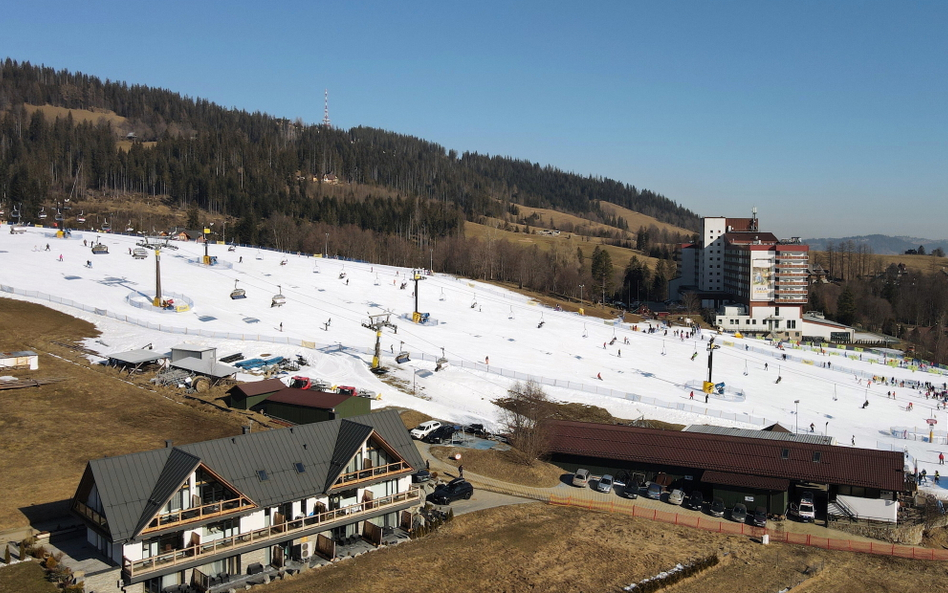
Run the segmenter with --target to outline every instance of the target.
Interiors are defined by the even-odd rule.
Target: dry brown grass
[[[0,529],[22,526],[44,514],[63,512],[62,506],[28,508],[37,505],[60,502],[72,497],[87,460],[108,455],[116,455],[162,447],[166,438],[181,444],[239,434],[244,416],[216,411],[199,403],[184,401],[175,390],[153,391],[144,376],[130,382],[115,370],[90,364],[75,351],[56,345],[53,341],[68,342],[99,334],[91,324],[38,305],[0,298],[0,350],[32,349],[40,355],[40,370],[3,373],[25,378],[66,377],[67,381],[37,387],[0,392],[0,473],[3,477],[4,495],[0,510]]]
[[[432,419],[432,417],[415,410],[407,409],[400,412],[401,419],[406,429],[412,429],[424,422]]]
[[[624,218],[627,222],[631,233],[636,233],[641,226],[647,229],[654,226],[660,229],[689,236],[696,232],[667,223],[661,222],[650,216],[607,202],[600,202],[600,206],[603,211]]]
[[[718,553],[721,564],[675,586],[672,591],[687,593],[773,592],[806,581],[801,590],[833,593],[903,592],[907,586],[942,592],[948,585],[943,563],[903,560],[777,544],[763,546],[745,537],[729,536],[616,515],[538,504],[494,508],[458,517],[433,535],[325,567],[267,587],[275,593],[297,593],[326,590],[342,593],[378,590],[394,593],[444,590],[482,592],[609,592],[672,568],[675,564]],[[823,567],[814,577],[803,573]]]
[[[529,466],[519,463],[521,457],[512,452],[451,447],[432,446],[429,451],[436,458],[450,465],[463,465],[465,470],[476,474],[511,483],[527,486],[545,488],[556,486],[565,472],[559,467],[543,462],[535,462]],[[448,458],[458,452],[463,456],[460,462]]]
[[[109,110],[95,110],[71,109],[49,105],[44,105],[40,106],[29,104],[24,104],[24,107],[28,113],[32,115],[35,111],[41,111],[48,120],[53,120],[57,118],[66,118],[70,113],[75,123],[88,122],[95,124],[101,121],[111,123],[113,127],[117,127],[123,124],[128,120],[125,117],[119,116],[113,111]]]

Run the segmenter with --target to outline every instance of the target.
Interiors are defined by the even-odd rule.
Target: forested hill
[[[459,230],[464,220],[501,216],[515,204],[544,207],[580,215],[599,212],[599,201],[611,202],[686,229],[698,229],[698,216],[659,194],[607,179],[580,176],[520,160],[457,152],[417,138],[359,126],[347,131],[223,107],[162,89],[102,80],[95,77],[7,59],[0,70],[0,194],[30,210],[79,190],[166,196],[175,206],[196,206],[247,221],[237,232],[250,235],[256,221],[278,214],[412,236],[445,236]],[[116,115],[93,121],[55,120],[27,107],[36,105],[88,110]],[[360,188],[348,194],[320,190],[325,179]],[[137,142],[121,150],[118,144],[131,132]]]

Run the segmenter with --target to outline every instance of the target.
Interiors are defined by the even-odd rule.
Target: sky
[[[698,386],[707,378],[707,346],[710,329],[694,340],[675,336],[676,328],[646,334],[644,322],[636,326],[543,307],[528,297],[491,285],[436,273],[419,282],[419,309],[430,314],[431,323],[419,326],[404,318],[414,309],[413,286],[400,287],[410,272],[404,268],[286,254],[239,246],[232,252],[220,244],[209,247],[220,264],[209,267],[196,263],[204,252],[201,244],[174,242],[178,249],[161,250],[162,297],[191,303],[191,309],[166,313],[151,306],[155,285],[154,254],[138,261],[130,255],[138,236],[101,235],[109,255],[92,255],[83,241],[97,241],[96,233],[75,231],[70,239],[56,238],[50,229],[29,228],[22,234],[0,233],[0,294],[5,298],[26,298],[94,323],[103,334],[85,341],[86,347],[105,356],[151,345],[159,354],[182,342],[216,347],[219,358],[241,352],[245,358],[304,355],[308,364],[295,373],[381,394],[371,407],[397,406],[419,410],[439,420],[462,424],[482,423],[498,431],[499,410],[491,401],[505,396],[516,380],[536,379],[552,399],[601,406],[619,419],[647,418],[682,424],[710,424],[758,429],[777,421],[789,429],[827,434],[843,446],[908,451],[929,474],[938,468],[938,453],[943,450],[947,412],[914,388],[866,382],[875,375],[942,384],[947,375],[881,365],[880,354],[867,351],[848,359],[836,350],[777,349],[767,341],[716,335],[712,380],[726,384],[725,396],[712,395],[706,404]],[[398,330],[383,329],[381,340],[382,362],[389,370],[385,384],[368,369],[376,336],[361,323],[387,310]],[[917,438],[928,434],[927,418],[936,418],[936,446]],[[244,300],[229,299],[236,282],[247,292]],[[410,353],[410,362],[396,365],[393,354],[402,350]],[[282,307],[271,307],[271,297],[279,291],[287,301]],[[435,373],[435,360],[443,355],[450,361],[446,368]],[[238,380],[258,380],[263,377],[240,374]]]
[[[51,2],[6,2],[0,22],[0,56],[127,82],[164,88],[231,107],[316,123],[323,119],[324,91],[328,89],[331,122],[338,127],[370,126],[422,138],[458,151],[515,157],[583,175],[602,176],[655,191],[702,216],[747,216],[757,206],[762,227],[782,237],[838,237],[878,233],[936,239],[948,239],[944,224],[948,211],[948,3],[853,1],[598,2],[580,7],[574,2],[313,2]]]

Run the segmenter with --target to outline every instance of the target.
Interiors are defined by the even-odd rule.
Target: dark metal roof
[[[103,504],[103,511],[114,543],[133,540],[185,478],[184,468],[196,459],[260,507],[270,507],[305,497],[324,494],[333,458],[345,450],[354,450],[362,441],[352,444],[360,434],[371,435],[373,430],[414,469],[424,468],[424,462],[396,410],[383,410],[378,413],[249,434],[108,458],[93,460],[88,463]],[[259,470],[267,471],[268,479],[262,482],[257,475]],[[296,472],[295,463],[304,463],[306,472]],[[155,508],[153,500],[162,499]]]
[[[672,431],[623,426],[563,421],[551,422],[551,452],[637,462],[753,475],[829,484],[859,486],[900,492],[904,486],[904,461],[902,452],[896,452],[725,435]],[[819,462],[814,462],[814,453],[819,453]]]
[[[249,397],[279,391],[287,386],[279,379],[266,379],[259,381],[255,381],[243,383],[233,386],[229,391],[232,393],[237,393],[241,394],[245,397]]]
[[[305,407],[330,410],[354,396],[345,394],[324,392],[312,390],[305,390],[289,387],[285,387],[267,398],[266,402],[272,402],[290,404]]]
[[[343,420],[340,426],[330,464],[330,469],[326,478],[325,491],[328,491],[359,448],[369,437],[373,431],[371,427],[356,423]]]
[[[778,478],[713,471],[705,471],[700,479],[704,483],[733,486],[783,492],[789,491],[789,479]]]
[[[135,533],[139,532],[147,526],[151,519],[168,501],[200,463],[200,458],[175,447],[171,451],[148,499],[142,511],[139,523],[135,528]]]

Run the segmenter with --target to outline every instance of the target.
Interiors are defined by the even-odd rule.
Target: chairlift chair
[[[102,231],[107,232],[111,231],[111,226],[107,218],[105,218],[101,228],[102,228]]]
[[[47,218],[47,214],[45,212],[45,207],[41,207],[41,209],[38,214],[38,218],[42,219],[46,219]]]
[[[76,220],[80,223],[84,223],[86,222],[86,218],[84,216],[84,210],[79,213],[81,214],[77,216]]]
[[[135,230],[132,224],[132,220],[127,223],[126,232],[132,233]]]
[[[377,273],[376,276],[374,283],[375,286],[379,286],[380,284],[379,278]]]
[[[55,216],[55,220],[61,222],[65,219],[64,218],[60,210],[58,208]]]
[[[440,297],[439,296],[439,301],[443,301],[447,300],[442,287]]]
[[[246,293],[245,289],[239,288],[237,286],[239,280],[235,280],[235,288],[230,294],[230,298],[234,300],[246,298]]]
[[[5,211],[2,205],[0,205],[0,217],[2,217],[5,213]]]
[[[271,303],[271,307],[278,307],[283,306],[286,302],[286,297],[282,293],[282,289],[281,285],[278,285],[278,293],[272,297]]]

